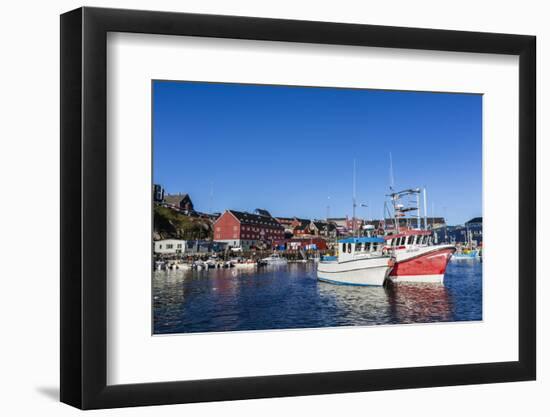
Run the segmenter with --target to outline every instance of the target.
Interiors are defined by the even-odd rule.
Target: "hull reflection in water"
[[[452,321],[452,302],[447,288],[442,283],[419,283],[417,284],[407,284],[391,285],[388,289],[388,301],[391,311],[392,323],[411,323]]]
[[[481,300],[481,263],[455,263],[448,266],[444,284],[402,284],[385,287],[362,287],[333,285],[317,281],[315,263],[291,263],[283,266],[269,266],[251,269],[214,269],[202,271],[156,271],[153,277],[153,313],[155,334],[238,331],[245,330],[295,329],[343,326],[361,326],[387,324],[463,321],[482,319]]]

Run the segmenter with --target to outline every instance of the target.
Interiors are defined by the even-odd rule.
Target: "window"
[[[167,244],[166,247],[168,249],[172,249],[173,248],[173,244]]]
[[[351,247],[351,243],[348,243],[347,246],[347,252],[350,253],[351,253],[352,248]]]
[[[357,243],[356,246],[355,250],[357,251],[355,252],[361,252],[362,250],[362,243]]]
[[[407,244],[411,245],[411,243],[412,245],[415,238],[415,236],[414,235],[410,235],[408,238],[408,240]]]
[[[365,251],[367,251],[367,252],[371,250],[371,242],[367,242],[365,245]]]
[[[182,244],[180,243],[181,244],[177,244],[177,248],[180,249],[182,248]]]

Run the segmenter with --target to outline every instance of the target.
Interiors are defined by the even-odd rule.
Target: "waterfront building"
[[[327,221],[335,225],[338,235],[343,235],[350,234],[354,230],[359,231],[364,224],[364,220],[356,217],[355,219],[349,218],[346,214],[346,217],[332,218],[328,218]],[[354,222],[355,224],[355,230],[354,227]]]
[[[290,238],[296,234],[296,228],[301,228],[301,230],[309,224],[310,220],[293,217],[277,217],[276,220],[284,227],[285,233],[285,237]]]
[[[190,240],[168,239],[154,241],[154,253],[160,255],[184,255],[205,254],[217,252],[223,252],[226,248],[227,244],[220,242],[215,242],[207,240]]]
[[[283,248],[287,250],[327,250],[328,246],[326,240],[320,237],[311,237],[309,238],[297,238],[287,239],[283,241],[277,242],[275,246],[278,248]]]
[[[172,255],[181,254],[185,252],[186,242],[185,240],[171,239],[165,239],[163,240],[159,240],[154,242],[154,253],[161,255]]]
[[[322,236],[328,238],[336,238],[338,232],[336,224],[318,220],[313,220],[299,226],[294,229],[294,237],[303,237]]]
[[[252,248],[271,247],[273,242],[284,239],[284,228],[274,217],[233,210],[227,210],[214,222],[214,240],[217,242],[222,242],[233,248],[241,248],[248,251]]]

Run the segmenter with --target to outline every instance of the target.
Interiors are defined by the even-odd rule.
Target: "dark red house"
[[[252,247],[259,247],[263,246],[270,247],[273,242],[284,238],[284,227],[273,217],[232,210],[227,210],[214,222],[214,241],[223,242],[234,248],[242,248],[247,251]]]

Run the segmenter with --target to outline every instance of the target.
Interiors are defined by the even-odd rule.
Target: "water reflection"
[[[337,285],[321,282],[316,279],[316,264],[302,264],[298,263],[254,269],[215,269],[200,271],[185,270],[157,271],[153,277],[153,320],[155,333],[173,333],[304,328],[405,323],[415,323],[481,319],[481,267],[479,263],[468,265],[449,265],[444,284],[403,284],[387,287],[360,287]]]
[[[390,307],[391,323],[412,323],[429,322],[450,321],[452,318],[452,309],[451,300],[447,288],[442,284],[410,284],[401,283],[401,284],[388,286],[388,302]]]

